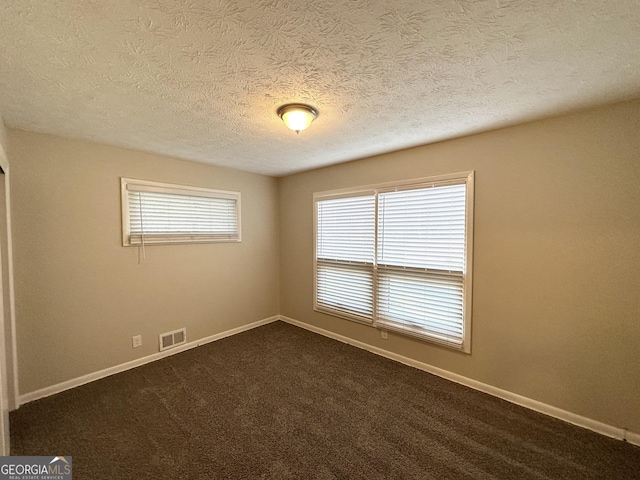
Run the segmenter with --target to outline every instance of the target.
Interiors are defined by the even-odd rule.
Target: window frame
[[[471,354],[471,340],[473,264],[474,189],[475,175],[474,170],[456,173],[390,182],[350,188],[317,192],[313,194],[313,309],[318,312],[349,320],[379,329],[393,331],[416,338],[426,342],[450,348],[467,354]],[[426,187],[442,186],[466,184],[465,209],[465,246],[463,278],[462,325],[462,344],[457,344],[422,333],[380,324],[378,318],[378,301],[377,297],[378,269],[378,194],[392,191]],[[373,313],[371,318],[353,314],[323,305],[318,303],[318,202],[320,201],[366,195],[373,194],[375,199],[374,238],[375,246],[373,272]]]
[[[147,245],[164,245],[216,243],[236,243],[242,241],[241,215],[241,193],[237,191],[230,191],[159,182],[125,177],[121,177],[121,208],[122,230],[122,245],[126,247],[130,246],[137,247]],[[191,195],[209,198],[215,198],[234,199],[236,208],[237,235],[232,237],[226,236],[216,238],[211,234],[204,234],[200,239],[196,233],[191,239],[184,237],[177,239],[167,239],[172,235],[168,232],[165,238],[157,238],[149,237],[140,242],[131,242],[131,225],[129,211],[129,191],[153,191],[175,195]],[[141,190],[136,190],[134,186],[140,186]],[[134,189],[129,189],[130,184]]]

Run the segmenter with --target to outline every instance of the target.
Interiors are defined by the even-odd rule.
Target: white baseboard
[[[640,434],[632,432],[625,430],[625,437],[624,439],[630,443],[635,445],[640,446]]]
[[[239,327],[235,328],[213,335],[193,341],[172,349],[160,352],[102,370],[63,382],[31,392],[24,394],[19,397],[19,406],[69,389],[83,385],[99,379],[119,373],[190,349],[230,336],[279,320],[280,316],[274,316]]]
[[[567,422],[619,440],[624,440],[632,444],[640,446],[640,434],[628,431],[623,428],[613,426],[501,389],[445,370],[347,337],[282,315],[277,315],[191,342],[176,348],[147,356],[28,393],[20,396],[18,406],[109,376],[209,343],[224,338],[279,320],[393,360],[419,369],[446,379],[463,385]]]
[[[278,318],[285,322],[362,349],[416,368],[474,389],[492,395],[510,402],[607,436],[640,446],[640,434],[627,431],[626,429],[609,425],[541,402],[527,397],[483,383],[389,351],[350,338],[282,315]]]

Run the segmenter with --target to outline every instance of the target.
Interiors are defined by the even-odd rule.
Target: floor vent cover
[[[186,343],[186,328],[182,328],[177,330],[165,333],[159,335],[159,344],[160,352]]]

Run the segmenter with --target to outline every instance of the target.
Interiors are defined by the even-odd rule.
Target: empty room
[[[604,1],[438,0],[273,1],[269,0],[11,0],[0,8],[0,478],[132,479],[640,479],[640,4],[635,0]]]

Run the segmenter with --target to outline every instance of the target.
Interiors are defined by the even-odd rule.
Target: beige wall
[[[186,326],[188,342],[278,314],[278,202],[277,181],[273,178],[86,142],[9,129],[8,144],[10,153],[18,351],[20,390],[22,394],[158,352],[158,334]],[[147,246],[145,260],[139,265],[137,247],[123,247],[121,233],[120,176],[164,182],[241,191],[243,242],[193,245]],[[130,337],[138,334],[143,336],[143,346],[133,350]]]
[[[280,182],[281,313],[298,320],[608,424],[640,432],[639,400],[640,396],[640,133],[640,101],[635,101],[307,172],[283,178]],[[467,355],[390,333],[387,342],[381,339],[376,329],[313,311],[313,251],[312,192],[463,171],[476,170],[473,318],[472,355]]]

